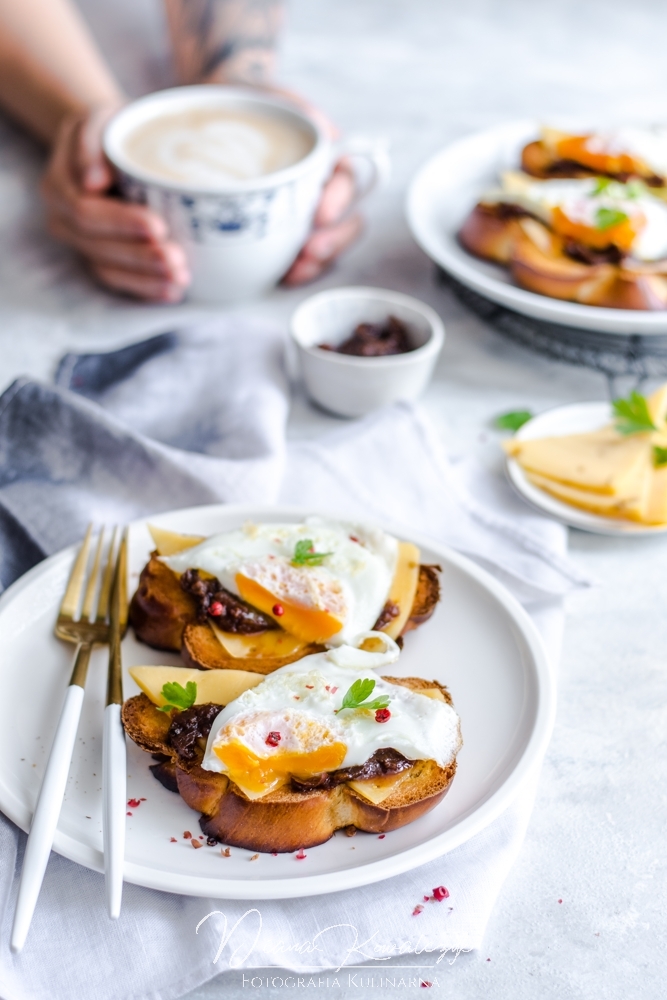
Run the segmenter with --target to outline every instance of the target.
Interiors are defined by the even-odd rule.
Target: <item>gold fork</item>
[[[83,543],[74,563],[55,627],[56,636],[77,645],[72,673],[36,805],[25,852],[11,937],[11,949],[18,953],[24,945],[41,887],[55,833],[65,791],[83,702],[85,681],[91,652],[94,646],[108,643],[110,631],[108,618],[110,595],[114,571],[115,529],[109,545],[105,566],[101,569],[104,540],[104,527],[100,532],[79,615],[78,611],[85,582],[93,525],[89,525]]]

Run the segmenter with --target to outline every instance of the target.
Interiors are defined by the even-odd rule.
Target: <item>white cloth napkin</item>
[[[429,535],[477,559],[509,585],[533,615],[545,638],[555,670],[563,621],[562,595],[588,581],[566,556],[566,530],[528,510],[499,477],[472,462],[449,463],[421,409],[402,403],[313,441],[284,444],[288,394],[280,363],[281,334],[218,323],[214,328],[182,331],[124,354],[64,358],[57,389],[21,380],[0,398],[0,533],[22,544],[4,567],[3,583],[33,552],[51,552],[78,537],[89,518],[126,519],[159,510],[212,501],[282,502],[383,521],[392,528]],[[406,874],[358,890],[298,900],[249,903],[180,897],[126,884],[121,919],[110,923],[104,910],[103,877],[52,854],[28,942],[21,956],[11,956],[7,946],[25,836],[0,817],[0,913],[0,992],[5,1000],[95,998],[99,1000],[171,1000],[228,968],[282,967],[307,973],[420,950],[438,953],[479,947],[496,896],[519,851],[532,808],[536,775],[502,816],[480,834],[446,856]],[[439,884],[448,887],[450,897],[413,915],[414,908]],[[240,921],[227,944],[220,947],[225,934]]]

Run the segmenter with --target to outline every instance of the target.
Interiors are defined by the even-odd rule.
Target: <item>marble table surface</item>
[[[393,178],[367,205],[368,231],[358,245],[315,289],[342,284],[373,284],[408,292],[434,305],[448,329],[446,347],[424,403],[449,449],[474,448],[492,462],[496,447],[488,420],[502,410],[525,407],[540,410],[563,403],[606,398],[607,384],[601,375],[544,359],[504,340],[434,282],[432,265],[411,240],[402,206],[408,181],[426,157],[457,136],[513,118],[574,114],[593,121],[665,119],[667,72],[664,50],[667,10],[659,0],[551,0],[466,0],[292,0],[281,59],[281,78],[324,108],[346,132],[386,138],[392,148]],[[664,900],[667,895],[667,762],[667,537],[612,539],[572,531],[570,553],[600,583],[570,600],[560,674],[558,715],[525,845],[498,901],[482,949],[443,966],[439,993],[457,1000],[627,999],[657,1000],[665,995],[662,955],[667,928]],[[105,349],[210,313],[192,306],[152,307],[109,296],[92,285],[76,259],[44,235],[36,185],[42,165],[40,150],[10,125],[0,120],[0,388],[21,373],[48,380],[60,355],[67,349]],[[118,0],[113,4],[81,3],[101,46],[130,93],[138,94],[170,83],[160,0]],[[242,311],[284,320],[309,290],[277,292]],[[296,396],[290,423],[291,435],[310,435],[336,423]],[[230,972],[188,995],[188,1000],[246,995],[240,974]],[[346,999],[361,992],[369,998],[388,992],[358,982],[331,992]],[[260,989],[265,997],[282,991]]]

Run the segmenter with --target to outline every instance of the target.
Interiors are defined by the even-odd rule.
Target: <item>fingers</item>
[[[102,143],[104,128],[115,112],[115,108],[106,107],[93,112],[79,124],[75,134],[72,165],[76,178],[85,190],[91,192],[100,192],[108,189],[113,183],[114,179],[111,167],[104,155]]]
[[[145,206],[125,202],[106,193],[114,180],[113,173],[103,154],[102,147],[103,128],[116,109],[109,107],[90,114],[86,119],[66,119],[59,133],[41,187],[47,208],[47,224],[52,235],[81,253],[99,281],[112,289],[154,301],[174,302],[182,298],[190,278],[183,250],[169,239],[167,226],[162,218]]]
[[[93,262],[105,265],[115,265],[141,273],[164,277],[185,286],[190,278],[185,256],[181,247],[172,242],[157,244],[133,240],[92,238],[75,232],[67,226],[56,216],[51,220],[49,228],[52,235],[81,253]]]
[[[332,175],[324,188],[314,221],[315,227],[329,226],[341,219],[353,203],[356,192],[356,184],[354,175],[347,161],[341,160],[336,166]]]
[[[359,214],[348,217],[336,225],[315,230],[305,245],[284,279],[284,283],[290,286],[302,284],[314,280],[328,268],[339,254],[358,238],[363,228],[363,220]]]
[[[185,291],[184,287],[164,279],[105,265],[91,264],[91,271],[101,284],[115,291],[131,295],[140,299],[157,302],[173,303],[182,300]]]
[[[56,217],[76,235],[98,238],[114,238],[161,243],[167,238],[167,227],[163,219],[145,206],[124,202],[117,198],[83,194],[69,183],[49,173],[42,184],[42,194],[47,202],[50,218]]]

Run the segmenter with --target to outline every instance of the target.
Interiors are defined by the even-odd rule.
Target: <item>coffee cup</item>
[[[124,107],[110,122],[104,133],[104,152],[118,173],[120,190],[126,199],[148,205],[166,220],[171,235],[185,250],[192,276],[189,297],[202,302],[224,303],[256,297],[266,292],[285,274],[308,236],[324,184],[331,171],[335,157],[347,152],[368,162],[366,194],[383,173],[382,154],[357,142],[348,149],[336,148],[317,123],[285,100],[243,88],[206,85],[175,88],[151,94]]]

